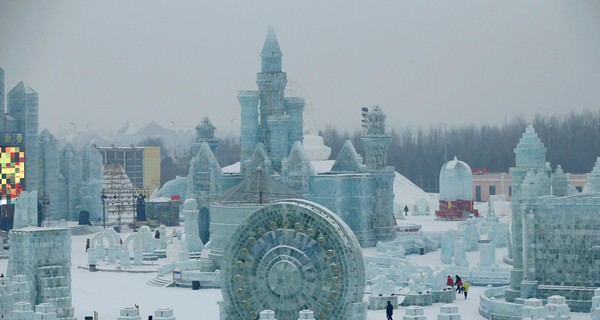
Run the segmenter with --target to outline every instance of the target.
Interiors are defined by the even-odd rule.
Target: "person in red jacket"
[[[454,283],[453,279],[449,274],[447,277],[447,286],[454,287]]]

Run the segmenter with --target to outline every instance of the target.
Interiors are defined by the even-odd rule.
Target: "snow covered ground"
[[[93,272],[78,267],[87,265],[87,255],[85,251],[85,241],[90,235],[72,236],[72,298],[76,319],[82,319],[86,316],[90,316],[97,310],[100,319],[116,319],[121,308],[139,306],[142,319],[146,319],[149,315],[153,315],[154,311],[161,308],[173,308],[175,318],[182,320],[195,319],[219,319],[219,312],[217,301],[222,300],[220,289],[206,289],[196,290],[180,288],[162,288],[151,286],[145,283],[155,277],[155,273]],[[479,296],[483,291],[483,287],[472,287],[466,300],[462,296],[458,296],[454,303],[465,320],[474,319],[482,319],[478,313]],[[405,217],[407,223],[421,224],[426,231],[438,231],[456,228],[458,222],[437,221],[431,216],[409,216]],[[408,258],[421,265],[440,265],[440,250],[423,255],[409,255]],[[437,303],[432,306],[424,307],[427,319],[437,319],[437,315],[442,304]],[[385,313],[382,309],[377,311],[368,311],[368,320],[378,320],[385,319]],[[472,266],[479,261],[479,252],[467,252],[467,258]],[[506,248],[497,250],[497,263],[502,264],[502,258],[507,252]],[[582,314],[572,313],[572,319],[590,319],[590,314]],[[0,272],[6,274],[7,260],[0,260]],[[405,309],[401,307],[395,311],[395,319],[401,319]],[[371,253],[375,249],[364,249],[365,255]]]
[[[206,289],[196,290],[180,288],[163,288],[151,286],[145,283],[155,278],[155,273],[93,272],[80,268],[87,265],[87,255],[85,251],[85,242],[91,235],[72,236],[72,301],[77,320],[92,315],[94,311],[98,312],[100,319],[116,319],[121,308],[139,306],[141,318],[145,319],[161,308],[170,308],[174,310],[174,316],[179,320],[198,319],[219,319],[219,309],[217,303],[222,297],[219,289]],[[420,198],[427,198],[431,208],[437,208],[436,195],[427,194],[398,173],[394,185],[394,191],[396,195],[396,202],[410,204]],[[400,216],[400,211],[396,211],[398,222],[422,225],[423,231],[442,231],[450,229],[456,229],[459,222],[439,221],[434,219],[433,210],[429,216]],[[454,303],[458,307],[463,320],[483,319],[478,313],[479,297],[485,288],[479,287],[471,287],[468,299],[458,295]],[[420,265],[440,265],[440,250],[423,255],[412,255],[406,256]],[[507,223],[510,216],[510,202],[496,202],[494,207],[496,215]],[[441,303],[435,304],[424,308],[427,319],[437,319]],[[372,311],[368,310],[368,320],[385,320],[385,310]],[[467,257],[470,265],[476,265],[479,261],[479,252],[468,252]],[[507,248],[496,249],[496,263],[503,266],[502,257],[507,254]],[[166,260],[176,259],[178,244],[175,241]],[[590,319],[590,314],[571,313],[571,320]],[[484,216],[488,210],[488,203],[480,203],[475,206]],[[327,170],[333,164],[324,162],[317,165],[317,171]],[[404,314],[403,306],[394,311],[395,319],[400,319]],[[7,260],[0,260],[0,273],[6,274]],[[365,256],[374,253],[374,248],[363,249]]]

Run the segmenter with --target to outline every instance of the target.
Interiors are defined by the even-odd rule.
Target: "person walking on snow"
[[[407,205],[406,204],[403,210],[405,214],[406,217],[409,210]]]
[[[386,310],[386,314],[387,320],[394,320],[392,319],[393,311],[393,306],[390,301],[387,301]]]
[[[463,284],[461,278],[457,275],[455,275],[456,292],[461,293],[462,293],[462,286]]]
[[[470,285],[468,281],[466,279],[463,283],[462,288],[464,295],[465,299],[467,299],[467,293],[469,289]]]

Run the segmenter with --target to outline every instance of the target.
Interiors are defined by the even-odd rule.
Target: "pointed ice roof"
[[[256,146],[254,151],[249,160],[245,160],[245,175],[248,175],[259,167],[263,168],[263,170],[268,174],[270,174],[272,170],[272,162],[268,155],[266,148],[262,142],[259,142]]]
[[[272,27],[269,27],[267,35],[261,54],[261,73],[280,73],[282,66],[282,53],[279,46],[278,42]]]
[[[280,57],[282,56],[282,53],[278,43],[278,41],[273,28],[272,26],[269,26],[266,38],[263,47],[261,54],[261,57],[277,56]]]
[[[350,140],[346,140],[336,159],[331,171],[358,171],[359,168],[362,167],[362,161],[360,157],[356,151]]]
[[[545,156],[546,152],[546,148],[538,136],[533,126],[529,124],[519,141],[514,151],[516,158],[516,168],[537,169],[541,170],[545,168],[546,164]]]
[[[269,175],[259,166],[253,174],[245,178],[237,185],[225,192],[216,202],[221,203],[240,203],[265,204],[282,199],[287,199],[300,198],[300,196],[281,182],[275,179]]]
[[[600,157],[598,157],[596,162],[591,172],[587,175],[589,189],[588,187],[588,192],[600,192]]]
[[[221,168],[212,150],[207,142],[202,142],[199,149],[191,161],[193,166],[197,168],[202,168],[207,169],[218,168],[218,171],[221,171]]]
[[[303,169],[307,171],[310,175],[314,175],[315,171],[310,160],[307,155],[305,151],[301,142],[295,141],[293,145],[292,149],[287,157],[283,161],[285,167],[289,170],[294,170]]]
[[[21,93],[32,94],[36,94],[38,93],[34,90],[28,85],[23,81],[20,81],[9,93],[9,95],[13,93]]]
[[[51,142],[55,142],[57,141],[54,135],[51,134],[48,129],[44,129],[40,134],[39,137],[39,141],[43,143]]]

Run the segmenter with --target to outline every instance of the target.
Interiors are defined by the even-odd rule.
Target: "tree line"
[[[472,123],[461,125],[441,125],[427,127],[412,127],[394,128],[390,129],[391,141],[388,153],[388,165],[394,166],[396,170],[427,192],[439,192],[439,173],[442,165],[456,156],[460,160],[465,162],[473,168],[481,168],[491,172],[506,172],[515,165],[514,150],[528,123],[524,116],[518,116],[501,124]],[[546,160],[550,162],[554,170],[559,163],[565,172],[574,173],[589,173],[600,154],[600,111],[596,110],[559,116],[553,115],[536,115],[531,122],[537,134],[548,150]],[[192,156],[190,150],[174,155],[169,152],[160,138],[152,138],[141,141],[140,146],[161,146],[161,185],[177,176],[184,176],[188,174],[189,162]],[[358,129],[352,132],[341,132],[333,126],[329,126],[319,131],[326,145],[332,149],[330,158],[335,160],[345,140],[351,140],[356,150],[364,157],[364,150],[361,139],[362,131]],[[240,160],[240,145],[238,137],[228,137],[221,140],[214,156],[223,168]]]
[[[455,157],[475,168],[485,169],[489,172],[506,172],[515,165],[514,150],[528,123],[522,115],[497,125],[472,123],[458,126],[440,125],[426,128],[418,127],[392,128],[390,132],[392,137],[388,153],[388,164],[427,192],[439,192],[439,172],[445,161],[451,160]],[[536,115],[531,123],[534,127],[537,134],[548,150],[546,160],[551,162],[553,169],[560,164],[565,172],[574,173],[589,173],[600,154],[600,111],[596,110],[559,116],[553,115]],[[345,140],[351,140],[357,151],[364,156],[364,150],[360,138],[362,133],[359,129],[351,133],[338,131],[335,127],[329,126],[319,132],[326,144],[332,148],[331,159],[335,159]]]

